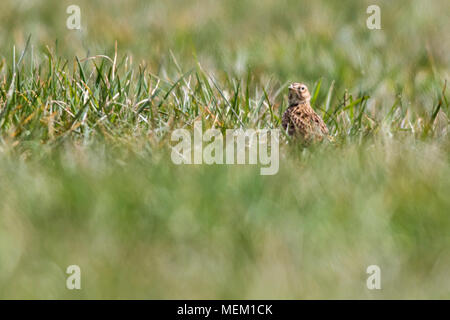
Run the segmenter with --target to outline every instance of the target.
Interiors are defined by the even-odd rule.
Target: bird
[[[289,105],[282,117],[282,126],[289,136],[301,139],[306,142],[311,142],[322,141],[324,137],[329,138],[329,131],[326,125],[322,119],[313,109],[310,104],[311,95],[306,85],[302,83],[292,83],[289,87],[289,95],[288,97]]]

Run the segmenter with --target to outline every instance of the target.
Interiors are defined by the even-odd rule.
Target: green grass
[[[0,118],[0,298],[450,298],[450,230],[450,157],[448,88],[450,42],[446,33],[450,24],[443,13],[449,11],[448,1],[380,1],[383,30],[370,32],[365,26],[366,6],[373,3],[361,1],[328,2],[268,1],[170,1],[163,3],[136,0],[127,2],[81,1],[83,31],[69,31],[65,27],[67,1],[5,1],[0,17]],[[313,94],[313,106],[326,122],[336,142],[303,147],[281,136],[279,174],[261,177],[258,166],[175,166],[170,159],[170,135],[175,128],[191,129],[195,120],[201,119],[205,128],[279,128],[281,115],[286,108],[286,87],[292,81],[305,81]],[[65,269],[75,263],[82,269],[82,291],[70,291],[65,288]],[[366,289],[366,267],[376,263],[382,270],[382,291]]]

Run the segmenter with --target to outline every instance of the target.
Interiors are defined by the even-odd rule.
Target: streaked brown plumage
[[[306,85],[299,83],[294,83],[289,86],[289,107],[284,113],[282,119],[282,127],[287,131],[290,136],[299,137],[308,142],[315,141],[321,141],[324,137],[328,137],[328,129],[326,125],[319,115],[314,111],[310,105],[311,96]]]

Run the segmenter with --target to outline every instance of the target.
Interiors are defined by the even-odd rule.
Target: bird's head
[[[300,103],[310,102],[311,96],[306,85],[301,83],[292,83],[289,87],[289,105],[296,105]]]

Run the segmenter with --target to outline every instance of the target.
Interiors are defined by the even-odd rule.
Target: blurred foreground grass
[[[158,158],[117,155],[108,159],[112,152],[101,153],[96,146],[94,151],[66,148],[42,162],[9,160],[1,160],[1,192],[0,245],[1,259],[0,296],[11,298],[357,298],[449,298],[450,228],[448,191],[450,187],[449,145],[409,141],[399,142],[387,139],[369,145],[338,148],[324,146],[301,154],[283,149],[290,156],[283,156],[279,173],[274,176],[260,176],[257,167],[241,166],[174,166],[167,157]],[[73,292],[65,288],[65,267],[77,263],[82,269],[82,290]],[[382,269],[382,291],[369,291],[366,287],[366,267],[375,264]]]
[[[65,9],[72,1],[7,1],[2,2],[0,38],[3,44],[0,53],[0,298],[449,298],[450,236],[450,159],[448,91],[445,87],[449,72],[448,1],[381,1],[383,31],[370,31],[365,27],[366,1],[167,1],[81,1],[83,31],[70,31],[65,28]],[[315,94],[314,107],[324,118],[337,143],[303,149],[282,138],[280,172],[274,176],[260,176],[257,166],[174,166],[170,159],[169,137],[174,128],[192,128],[193,121],[202,118],[205,128],[277,128],[286,105],[285,88],[290,81],[305,81]],[[70,291],[65,288],[66,266],[77,263],[82,269],[82,291]],[[382,291],[368,291],[366,268],[374,263],[382,269]],[[114,43],[118,41],[117,59]]]

